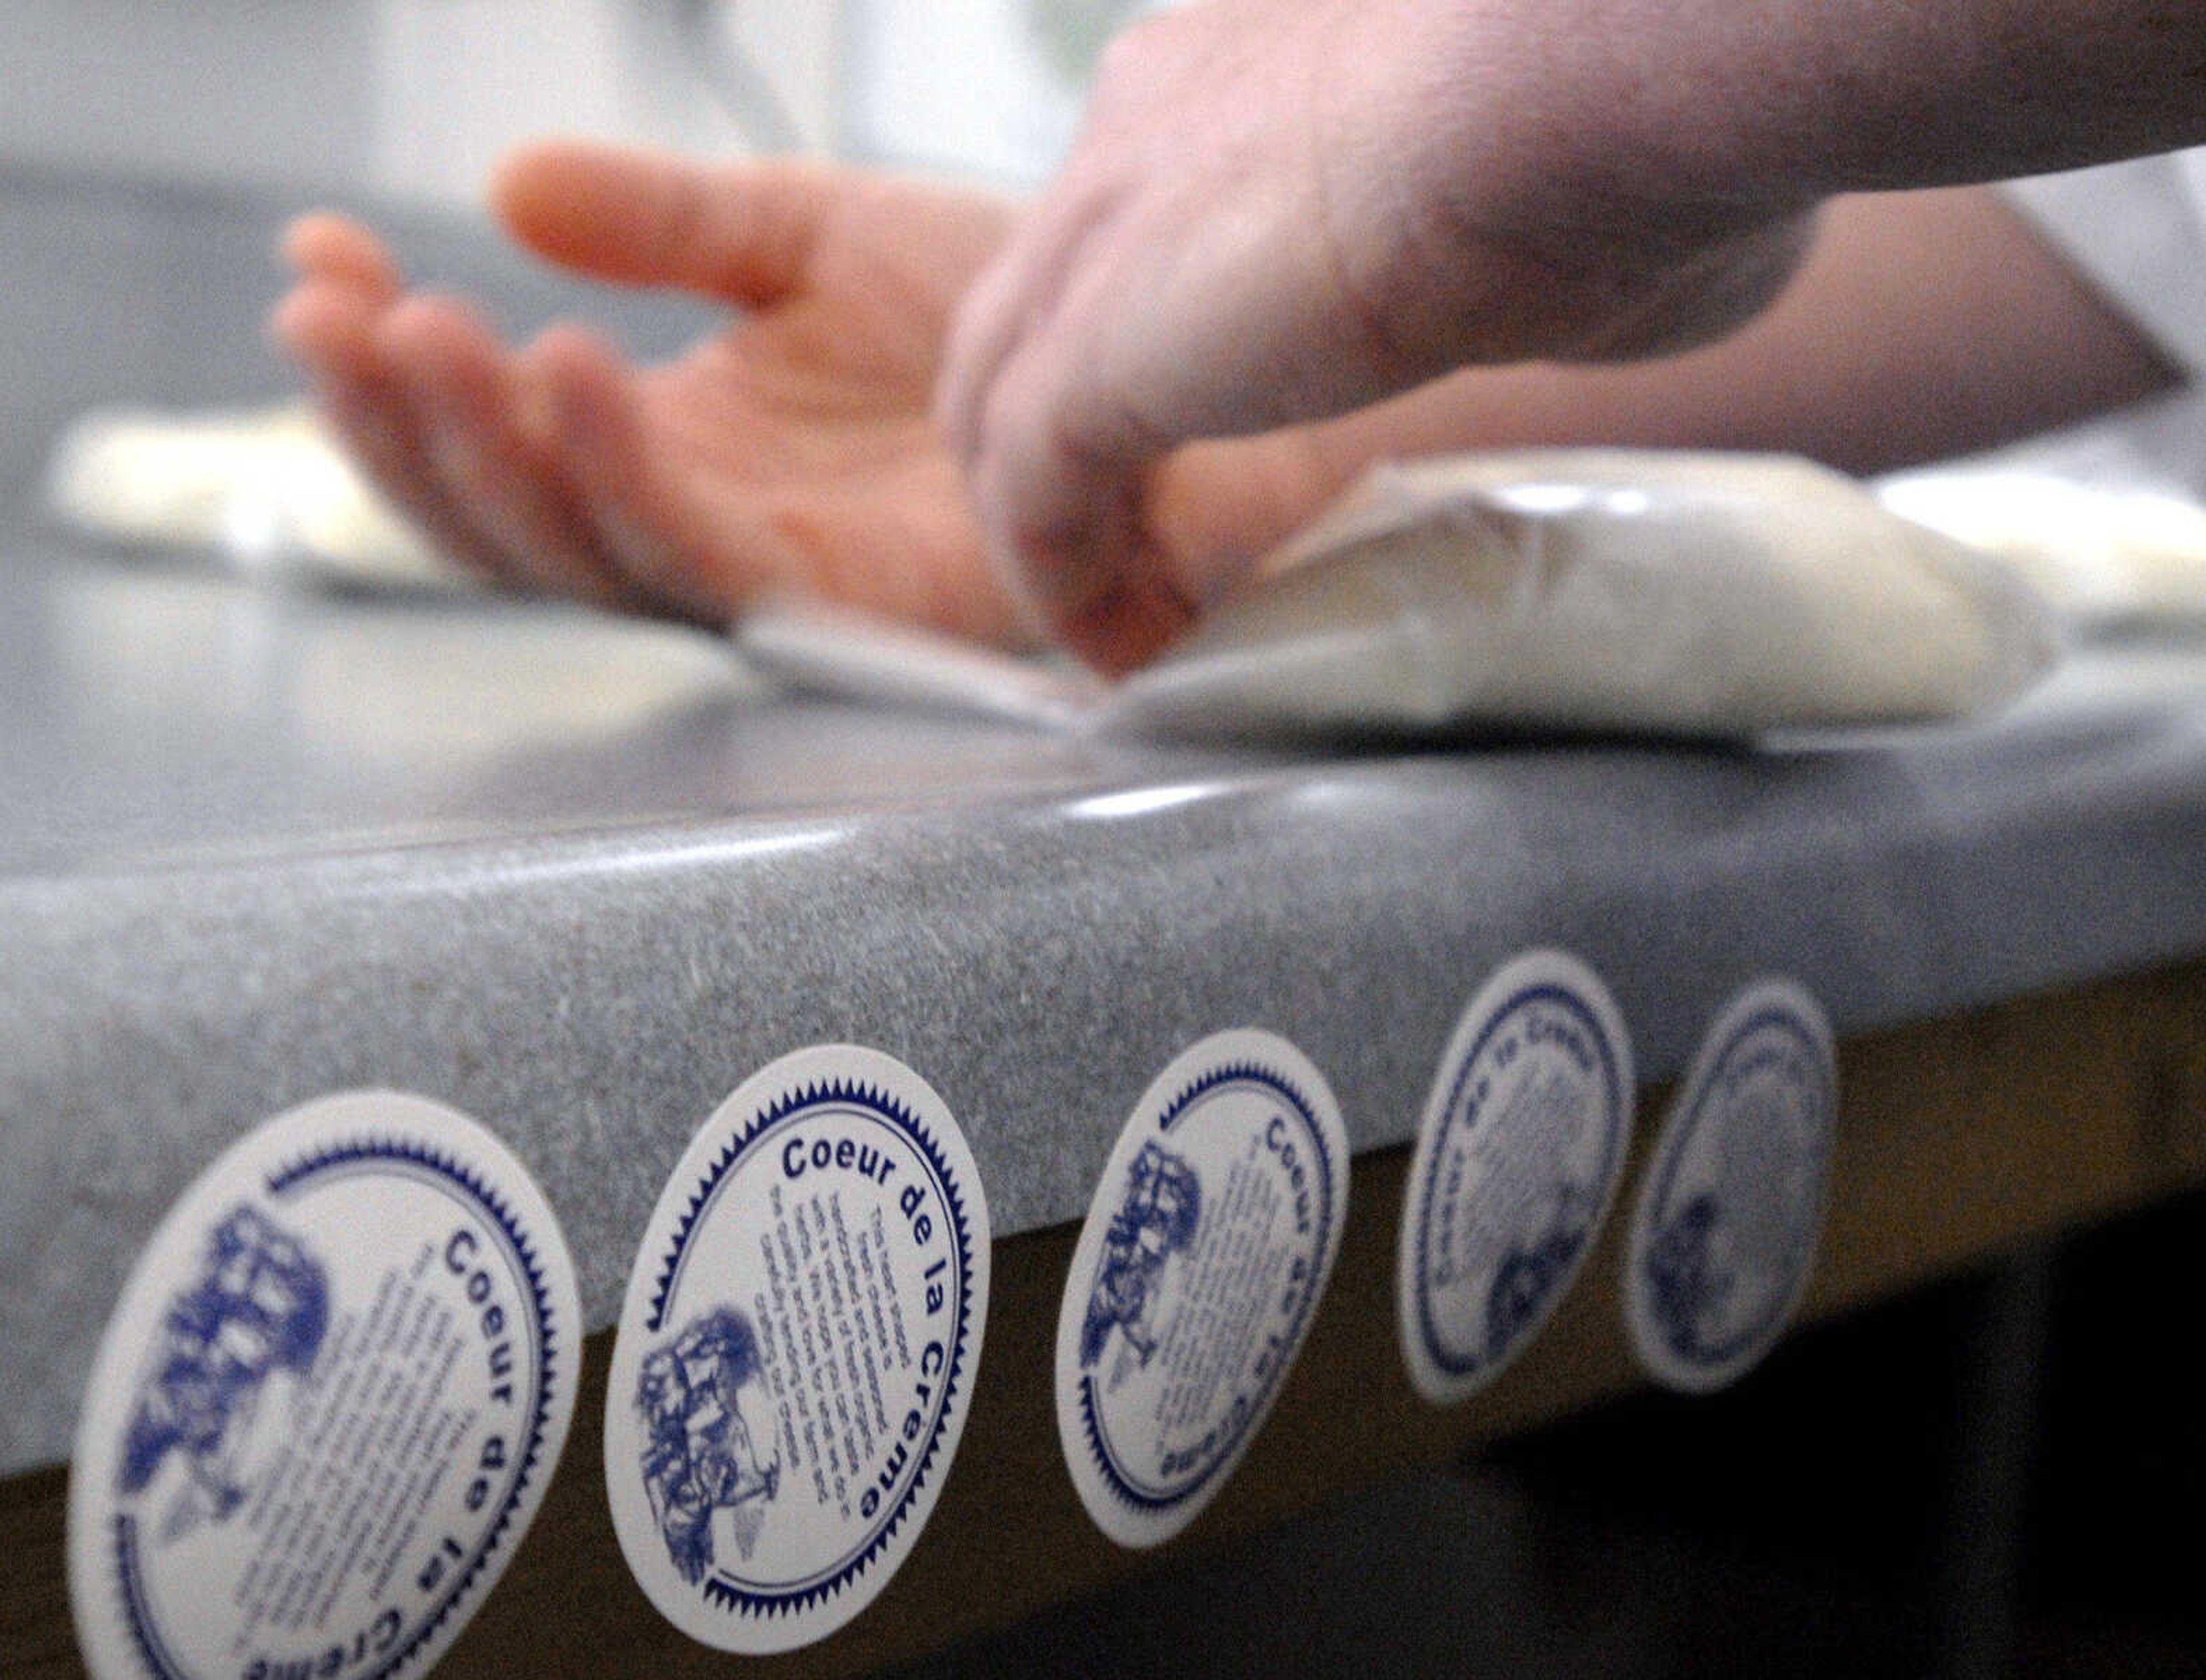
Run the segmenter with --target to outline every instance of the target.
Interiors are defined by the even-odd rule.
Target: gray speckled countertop
[[[968,1129],[1000,1234],[1076,1218],[1130,1105],[1172,1054],[1211,1029],[1261,1023],[1299,1042],[1335,1083],[1359,1150],[1408,1137],[1454,1016],[1495,962],[1534,942],[1571,946],[1611,980],[1651,1079],[1675,1072],[1722,995],[1760,970],[1797,974],[1855,1031],[2206,949],[2206,658],[2166,648],[2090,653],[2013,716],[1987,727],[1726,753],[1614,743],[1331,758],[1146,750],[963,720],[775,696],[710,635],[537,605],[287,596],[202,572],[24,539],[4,549],[0,705],[0,1464],[16,1469],[63,1454],[91,1348],[131,1254],[182,1187],[247,1124],[316,1093],[369,1084],[422,1091],[482,1117],[533,1166],[569,1230],[593,1326],[611,1319],[634,1242],[689,1135],[733,1085],[774,1055],[810,1041],[856,1040],[902,1057],[943,1091]]]
[[[1674,1074],[1721,997],[1757,972],[1788,970],[1821,995],[1843,1034],[2206,950],[2206,653],[2145,645],[2089,652],[2015,713],[1989,725],[1726,753],[1620,742],[1332,757],[1137,748],[963,719],[775,696],[708,634],[522,604],[283,594],[166,558],[76,548],[38,530],[18,497],[0,526],[0,1471],[63,1456],[93,1344],[131,1257],[174,1195],[244,1127],[314,1094],[369,1084],[411,1088],[474,1112],[529,1162],[569,1228],[592,1326],[607,1323],[659,1185],[699,1123],[751,1070],[799,1044],[850,1039],[898,1055],[943,1092],[968,1131],[1000,1234],[1076,1218],[1129,1107],[1166,1059],[1207,1031],[1256,1023],[1293,1038],[1332,1079],[1359,1150],[1408,1137],[1454,1017],[1495,963],[1535,942],[1571,946],[1609,978],[1634,1032],[1644,1077]],[[101,219],[47,182],[0,182],[0,222],[44,194],[87,250]],[[44,341],[26,331],[0,344],[21,367]],[[176,212],[193,230],[233,211],[198,204]],[[37,315],[37,263],[14,301]],[[258,315],[265,276],[229,313]],[[152,214],[131,194],[101,215]]]

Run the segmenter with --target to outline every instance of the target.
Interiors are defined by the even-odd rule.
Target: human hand
[[[982,560],[963,485],[926,410],[950,307],[1002,234],[1011,212],[995,200],[795,165],[711,168],[653,154],[559,142],[529,147],[508,162],[493,189],[496,211],[514,236],[557,264],[613,283],[681,287],[743,311],[724,330],[666,365],[639,368],[579,327],[557,326],[525,348],[506,347],[462,301],[408,293],[381,243],[360,225],[325,214],[302,218],[286,236],[299,280],[271,318],[273,335],[303,365],[335,429],[382,492],[454,557],[498,581],[604,604],[723,622],[778,591],[808,593],[982,640],[1016,640],[1023,634],[1011,604]]]
[[[524,349],[502,346],[473,309],[456,299],[409,295],[381,244],[360,225],[327,215],[303,218],[285,241],[300,279],[271,319],[273,334],[304,366],[338,434],[385,495],[456,559],[498,581],[613,606],[724,622],[776,592],[807,593],[980,640],[1020,646],[1037,638],[985,560],[963,477],[927,408],[951,307],[1008,228],[1012,211],[996,200],[853,172],[785,166],[707,167],[655,154],[563,141],[525,148],[500,171],[493,206],[514,236],[556,264],[615,283],[681,287],[746,312],[671,364],[637,368],[576,327],[556,327]],[[1297,434],[1182,450],[1153,475],[1140,516],[1175,591],[1199,599],[1275,542],[1354,472]]]
[[[1197,611],[1143,513],[1156,464],[1189,439],[1246,434],[1350,410],[1460,367],[1540,359],[1613,359],[1682,348],[1739,323],[1775,294],[1806,241],[1796,206],[1712,188],[1687,170],[1668,178],[1601,94],[1619,78],[1629,87],[1631,43],[1542,24],[1555,8],[1434,5],[1428,0],[1210,0],[1138,25],[1106,54],[1083,135],[1060,177],[960,307],[936,407],[969,469],[983,530],[1000,567],[1059,640],[1106,666],[1140,663]]]

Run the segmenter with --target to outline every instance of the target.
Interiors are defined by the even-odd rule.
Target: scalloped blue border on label
[[[805,1083],[768,1103],[720,1151],[693,1189],[687,1206],[659,1264],[645,1327],[658,1332],[677,1287],[691,1240],[739,1165],[773,1132],[832,1109],[858,1115],[907,1137],[926,1165],[955,1230],[958,1277],[957,1320],[939,1400],[924,1451],[915,1456],[909,1484],[859,1546],[808,1581],[769,1589],[730,1579],[721,1565],[697,1589],[711,1605],[739,1616],[771,1617],[808,1610],[833,1596],[866,1571],[894,1537],[928,1480],[944,1435],[954,1419],[972,1342],[974,1241],[964,1192],[925,1122],[906,1105],[872,1085],[833,1080]]]
[[[1490,1040],[1518,1010],[1533,1002],[1545,1000],[1562,1004],[1583,1024],[1600,1050],[1610,1125],[1604,1142],[1600,1183],[1613,1187],[1631,1129],[1631,1093],[1624,1092],[1617,1048],[1599,1015],[1577,993],[1558,983],[1541,980],[1516,990],[1490,1017],[1456,1070],[1446,1102],[1442,1138],[1458,1127],[1464,1086],[1477,1068]],[[1429,1275],[1429,1241],[1440,1186],[1436,1175],[1422,1186],[1422,1203],[1415,1212],[1416,1318],[1422,1349],[1437,1368],[1456,1378],[1472,1376],[1490,1362],[1476,1355],[1458,1358],[1442,1344],[1431,1317],[1431,1293],[1423,1282]],[[1579,1268],[1575,1264],[1550,1284],[1551,1292],[1565,1287]],[[1553,1303],[1547,1299],[1540,1310],[1547,1311]]]
[[[429,1150],[404,1139],[364,1136],[355,1142],[323,1147],[264,1177],[265,1192],[280,1201],[316,1179],[385,1171],[431,1183],[448,1194],[456,1189],[468,1205],[480,1212],[504,1241],[516,1279],[525,1279],[535,1316],[537,1355],[533,1373],[534,1392],[526,1450],[515,1457],[513,1479],[496,1515],[448,1589],[409,1633],[402,1630],[402,1643],[377,1666],[359,1671],[358,1680],[383,1680],[410,1663],[469,1595],[524,1502],[543,1453],[554,1403],[557,1336],[552,1307],[537,1250],[506,1201],[480,1176],[444,1151]],[[163,1680],[194,1680],[169,1654],[141,1588],[142,1573],[136,1565],[136,1520],[126,1512],[115,1516],[113,1560],[129,1636],[152,1673]]]
[[[1322,1261],[1330,1248],[1339,1202],[1334,1192],[1336,1173],[1324,1133],[1308,1099],[1285,1075],[1253,1063],[1236,1063],[1216,1069],[1199,1078],[1162,1111],[1154,1132],[1165,1136],[1203,1099],[1234,1085],[1257,1085],[1281,1098],[1294,1112],[1303,1129],[1319,1166],[1322,1190],[1321,1217],[1314,1222],[1311,1284],[1295,1314],[1286,1345],[1297,1349],[1322,1289]],[[1252,1421],[1265,1415],[1268,1403],[1294,1362],[1291,1355],[1282,1360],[1249,1400],[1197,1476],[1173,1491],[1152,1493],[1133,1483],[1111,1452],[1094,1405],[1093,1374],[1083,1374],[1079,1380],[1078,1403],[1089,1457],[1112,1495],[1130,1508],[1145,1511],[1169,1511],[1195,1497],[1224,1466],[1234,1462]]]

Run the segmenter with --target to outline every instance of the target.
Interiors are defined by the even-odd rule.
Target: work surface
[[[481,1117],[530,1164],[569,1227],[591,1326],[609,1324],[648,1210],[694,1129],[748,1073],[797,1045],[844,1040],[885,1048],[933,1082],[965,1125],[1001,1236],[1076,1218],[1135,1098],[1178,1049],[1221,1027],[1260,1024],[1297,1041],[1334,1083],[1359,1153],[1409,1137],[1455,1016],[1492,968],[1526,945],[1568,946],[1610,980],[1650,1081],[1674,1075],[1724,995],[1758,973],[1791,973],[1822,998],[1843,1038],[2178,961],[2206,949],[2206,660],[2165,646],[2087,652],[2017,712],[1988,725],[1721,752],[1631,743],[1493,744],[1445,753],[1329,756],[1160,750],[772,694],[712,635],[523,604],[288,596],[217,575],[21,537],[7,549],[0,666],[6,802],[0,824],[0,1469],[63,1457],[92,1346],[131,1257],[182,1185],[254,1120],[333,1088],[388,1085],[433,1095]]]

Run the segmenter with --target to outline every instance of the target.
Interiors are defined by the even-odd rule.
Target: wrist
[[[1368,292],[1371,315],[1438,351],[1421,376],[1471,363],[1637,355],[1709,337],[1761,307],[1789,272],[1821,183],[1776,159],[1762,138],[1777,124],[1727,89],[1733,79],[1719,50],[1680,39],[1672,0],[1474,0],[1473,3],[1399,7],[1400,49],[1383,140],[1331,147],[1368,200],[1368,244],[1386,256]],[[1358,134],[1352,116],[1342,116],[1337,130]]]

